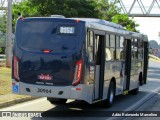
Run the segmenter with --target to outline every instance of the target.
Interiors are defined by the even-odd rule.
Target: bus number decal
[[[51,93],[51,89],[46,89],[38,88],[37,92],[40,93]]]

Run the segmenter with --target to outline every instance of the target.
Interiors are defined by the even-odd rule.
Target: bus
[[[13,49],[12,80],[12,90],[14,94],[48,97],[47,100],[54,104],[57,103],[66,103],[67,99],[80,100],[84,100],[90,104],[98,102],[107,107],[111,107],[117,95],[130,93],[137,94],[140,86],[146,83],[147,79],[148,57],[148,40],[146,35],[134,32],[127,31],[120,25],[100,19],[88,18],[58,18],[53,16],[51,17],[38,17],[20,18],[17,20],[14,45]]]

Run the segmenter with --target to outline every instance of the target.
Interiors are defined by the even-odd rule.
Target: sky
[[[160,35],[158,38],[158,34],[160,31],[160,17],[136,17],[132,18],[140,25],[137,29],[141,31],[140,32],[145,34],[148,35],[148,39],[151,40],[156,40],[160,45]],[[141,14],[142,12],[137,1],[136,1],[134,6],[131,12],[132,13],[137,13]],[[153,0],[141,0],[143,4],[145,7],[146,11],[148,11],[151,4],[152,4]],[[132,4],[134,0],[122,0],[122,1],[126,7],[127,11],[128,11]],[[160,7],[159,9],[157,3],[155,3],[153,8],[150,13],[155,14],[160,14]],[[160,6],[160,0],[157,0],[157,1]]]
[[[160,45],[160,35],[158,38],[158,32],[160,32],[160,17],[154,17],[156,18],[150,17],[140,17],[142,18],[138,17],[135,17],[134,19],[136,22],[137,23],[140,25],[137,29],[141,31],[140,32],[145,34],[148,35],[148,40],[156,40]]]

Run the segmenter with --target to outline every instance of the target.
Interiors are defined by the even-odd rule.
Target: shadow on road
[[[123,111],[130,106],[132,106],[135,102],[139,101],[142,97],[149,93],[149,92],[140,91],[138,95],[133,95],[129,94],[127,95],[121,95],[117,96],[114,105],[113,104],[112,108],[105,108],[103,105],[103,107],[98,104],[93,104],[91,105],[83,101],[75,101],[68,103],[64,105],[57,105],[55,106],[51,109],[47,111],[42,112],[42,116],[48,116],[60,119],[65,119],[67,117],[81,117],[78,119],[81,119],[83,117],[97,117],[102,119],[104,116],[106,120],[106,117],[111,116],[113,112],[119,111]],[[32,118],[32,120],[37,120],[34,118]],[[45,118],[46,119],[48,120],[48,117]],[[44,118],[43,119],[44,120]]]

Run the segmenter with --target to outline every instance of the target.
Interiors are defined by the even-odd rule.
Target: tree
[[[44,0],[46,1],[42,0],[28,0],[31,1],[33,5],[37,6],[37,9],[41,15],[42,16],[49,16],[53,14],[59,14],[63,15],[67,17],[91,17],[89,16],[94,17],[98,17],[96,10],[95,12],[96,2],[93,0]]]
[[[0,33],[5,34],[6,32],[6,15],[2,15],[4,16],[0,17]]]
[[[23,17],[28,17],[47,16],[47,17],[55,14],[62,15],[63,15],[66,17],[85,17],[98,18],[98,13],[96,9],[97,3],[93,0],[24,0],[23,2],[16,4],[13,5],[13,28],[15,25],[16,20],[17,22],[18,14],[21,13]]]
[[[33,5],[31,1],[29,0],[22,0],[24,1],[13,5],[12,11],[13,17],[13,23],[12,21],[13,27],[13,31],[14,31],[16,20],[17,22],[17,18],[21,15],[19,14],[22,14],[22,16],[27,17],[39,16],[41,14],[37,11],[37,7]]]
[[[118,14],[113,17],[112,22],[122,25],[124,28],[130,31],[136,32],[140,32],[135,28],[139,26],[139,24],[136,24],[135,21],[129,18],[128,15],[124,14]]]
[[[97,11],[95,10],[96,4],[97,3],[93,0],[44,0],[24,0],[24,1],[18,4],[13,5],[13,13],[15,16],[16,19],[17,17],[16,13],[17,15],[20,11],[24,17],[35,16],[49,16],[55,14],[63,15],[67,17],[98,17]]]
[[[56,14],[60,15],[64,15],[66,17],[75,17],[94,18],[98,18],[114,22],[120,24],[128,30],[133,31],[137,31],[136,28],[136,27],[140,25],[137,24],[131,19],[126,15],[120,15],[120,7],[119,9],[116,5],[117,1],[116,0],[113,2],[110,0],[24,0],[24,1],[18,4],[13,5],[13,26],[15,26],[15,23],[18,17],[19,12],[20,13],[24,16],[22,17],[43,16],[48,16]]]
[[[116,0],[112,2],[113,1],[107,0],[96,0],[98,5],[97,8],[97,9],[99,12],[99,17],[102,19],[110,21],[121,25],[125,28],[130,31],[136,32],[140,32],[135,28],[139,26],[139,24],[136,24],[136,22],[134,20],[130,19],[128,15],[124,14],[120,14],[120,10],[121,12],[120,8],[119,8],[116,6],[117,2]]]
[[[117,7],[116,4],[118,2],[114,1],[113,2],[109,0],[96,0],[97,4],[96,10],[97,9],[99,13],[99,18],[102,19],[109,21],[112,21],[113,16],[117,15],[118,13],[119,15],[120,10],[121,9]]]

